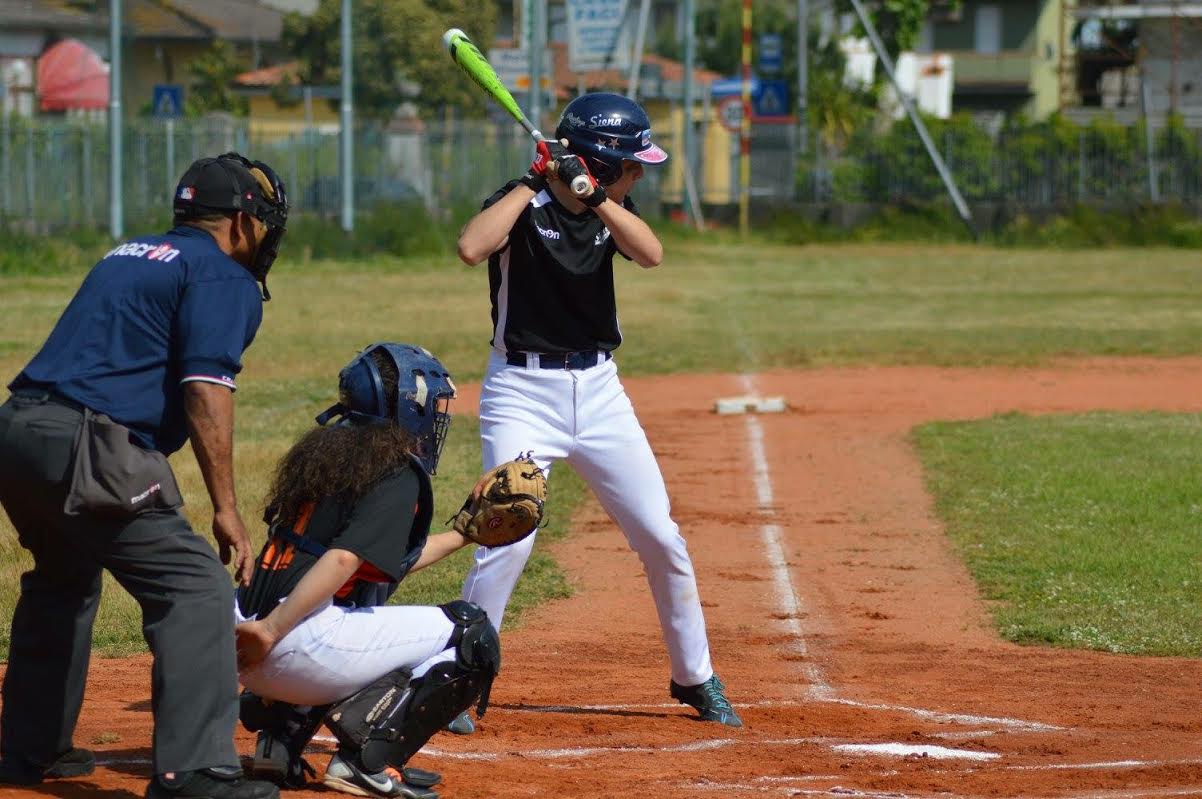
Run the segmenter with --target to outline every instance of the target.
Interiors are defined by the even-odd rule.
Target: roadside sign
[[[741,95],[743,90],[743,82],[742,78],[736,77],[715,80],[711,84],[711,97],[718,98],[731,95]],[[754,97],[758,93],[760,81],[755,77],[751,77],[751,92]]]
[[[488,52],[488,59],[502,83],[509,91],[528,91],[530,87],[529,56],[525,51],[514,48],[494,48]],[[543,90],[551,89],[552,81],[551,54],[549,50],[543,52],[543,63],[541,81]]]
[[[770,117],[789,115],[789,96],[788,85],[785,80],[765,80],[760,82],[760,91],[753,98],[753,112],[755,116],[763,116]]]
[[[627,0],[565,0],[568,41],[569,69],[574,72],[607,69],[628,70],[630,65],[631,37]]]
[[[727,95],[717,104],[717,114],[719,123],[726,129],[733,133],[738,133],[741,129],[743,118],[743,106],[742,97],[735,95]]]
[[[758,64],[760,71],[767,73],[779,73],[782,68],[782,54],[783,42],[780,34],[764,33],[759,36]]]
[[[183,88],[179,85],[155,85],[153,89],[152,112],[154,117],[162,119],[173,119],[183,116]]]

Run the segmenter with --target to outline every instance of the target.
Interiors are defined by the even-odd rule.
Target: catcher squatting
[[[529,460],[515,460],[487,473],[455,519],[455,531],[428,537],[433,505],[431,482],[449,426],[447,406],[455,391],[451,378],[437,358],[417,346],[383,343],[368,347],[340,372],[339,402],[317,417],[321,426],[302,437],[282,459],[269,497],[270,532],[249,585],[239,590],[236,615],[244,726],[259,732],[254,763],[255,776],[298,787],[311,770],[301,755],[323,720],[341,743],[324,774],[324,784],[353,794],[430,796],[438,775],[413,769],[396,770],[454,717],[475,703],[481,716],[500,663],[499,638],[480,608],[460,599],[435,608],[384,605],[407,574],[435,562],[471,542],[504,545],[530,534],[541,519],[547,488],[540,470]]]

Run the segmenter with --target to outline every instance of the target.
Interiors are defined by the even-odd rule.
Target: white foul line
[[[835,689],[827,681],[820,667],[809,659],[804,637],[799,619],[802,605],[792,581],[781,541],[781,528],[773,521],[776,515],[772,482],[764,445],[763,429],[757,417],[751,413],[745,416],[759,512],[770,521],[761,526],[761,533],[772,574],[776,597],[786,617],[785,622],[794,639],[793,649],[800,655],[807,658],[802,671],[810,684],[808,696],[811,700],[831,702],[870,709],[888,710],[940,721],[970,724],[992,723],[1008,727],[1036,731],[1046,731],[1062,729],[1053,725],[1010,719],[941,712],[895,705],[864,703],[836,697]],[[750,374],[742,374],[740,378],[745,394],[755,394],[755,382]]]
[[[800,622],[802,606],[792,583],[782,545],[780,526],[770,521],[761,526],[761,535],[772,571],[774,588],[787,627],[793,638],[793,648],[798,655],[807,658],[802,670],[809,683],[808,694],[815,699],[830,699],[835,694],[819,667],[808,660],[809,656]],[[770,520],[776,517],[772,482],[764,447],[762,428],[756,416],[747,414],[746,425],[754,472],[754,477],[759,513]],[[750,376],[742,375],[745,392],[751,394],[755,388]]]

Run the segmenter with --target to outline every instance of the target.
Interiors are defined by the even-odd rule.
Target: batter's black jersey
[[[488,258],[494,332],[492,346],[507,352],[557,353],[616,349],[621,343],[614,293],[613,256],[618,250],[603,221],[589,209],[576,215],[563,207],[548,189],[534,195],[509,233],[507,247]],[[486,200],[483,207],[488,208],[520,184],[512,180]],[[628,196],[623,207],[637,214],[633,201]]]
[[[353,505],[340,497],[331,496],[307,507],[301,518],[290,526],[294,533],[316,542],[321,550],[335,548],[350,551],[365,561],[334,597],[334,604],[361,606],[380,604],[405,575],[426,541],[432,509],[428,483],[417,471],[420,467],[408,466],[382,479]],[[320,557],[270,533],[256,565],[250,585],[238,590],[239,608],[245,617],[266,615],[289,594]]]

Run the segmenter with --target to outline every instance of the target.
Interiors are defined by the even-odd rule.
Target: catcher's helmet
[[[448,405],[457,392],[451,377],[442,363],[428,351],[416,345],[381,342],[367,347],[339,373],[340,401],[317,417],[317,423],[323,425],[337,417],[350,424],[397,423],[414,437],[416,451],[413,453],[430,475],[435,473],[450,424]],[[395,379],[382,370],[376,359],[381,358],[396,368]]]
[[[648,116],[640,105],[627,97],[612,93],[598,92],[581,95],[568,104],[557,126],[555,135],[557,139],[566,139],[568,149],[585,160],[590,171],[601,184],[608,185],[616,181],[621,175],[622,162],[628,160],[651,165],[663,164],[669,158],[666,152],[651,141],[651,126]]]

